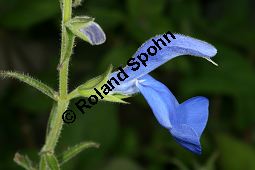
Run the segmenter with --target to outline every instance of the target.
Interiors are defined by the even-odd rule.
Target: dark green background
[[[187,1],[183,0],[84,0],[83,6],[76,9],[73,15],[92,15],[105,31],[108,40],[101,46],[91,46],[87,43],[80,40],[76,41],[76,45],[70,66],[70,90],[88,79],[103,73],[110,64],[117,66],[125,63],[142,43],[154,35],[170,31],[192,36],[207,41],[212,44],[218,49],[218,53],[214,59],[219,65],[217,68],[205,60],[194,57],[180,57],[170,61],[153,72],[153,76],[168,86],[180,102],[197,95],[202,95],[210,98],[210,112],[208,125],[201,139],[203,150],[202,156],[197,156],[187,151],[175,143],[168,132],[158,124],[149,107],[140,94],[127,100],[132,104],[126,105],[103,102],[96,105],[84,115],[78,114],[77,109],[77,121],[71,125],[65,125],[57,150],[62,151],[67,147],[86,140],[92,140],[101,143],[100,149],[88,149],[65,165],[65,169],[108,170],[143,170],[175,169],[186,170],[190,169],[201,170],[255,170],[255,55],[255,2],[251,0],[191,0]],[[16,70],[29,73],[57,89],[58,80],[56,66],[58,62],[60,45],[60,21],[61,17],[58,0],[0,0],[0,70]],[[27,154],[35,160],[39,160],[37,153],[43,144],[47,120],[52,103],[49,99],[32,88],[13,80],[0,80],[0,107],[1,111],[0,136],[0,169],[20,169],[12,160],[16,151]]]

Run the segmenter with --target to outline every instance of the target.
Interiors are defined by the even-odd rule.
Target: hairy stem
[[[63,124],[62,115],[63,113],[67,108],[69,104],[69,99],[67,99],[68,91],[68,70],[70,57],[72,53],[72,51],[74,40],[74,35],[67,30],[65,26],[65,23],[71,19],[72,11],[72,0],[63,0],[62,4],[62,34],[61,51],[59,70],[59,97],[55,111],[50,114],[54,114],[55,115],[51,115],[51,119],[49,119],[49,131],[47,135],[46,136],[46,141],[41,151],[42,154],[46,153],[50,153],[54,154],[54,151],[60,135]]]

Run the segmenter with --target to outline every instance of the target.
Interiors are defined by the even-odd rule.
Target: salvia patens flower
[[[148,73],[152,71],[161,65],[173,58],[182,55],[190,55],[204,58],[215,64],[210,58],[217,54],[217,50],[213,46],[203,41],[179,34],[172,34],[168,32],[168,33],[151,38],[142,45],[128,62],[124,70],[128,77],[112,90],[111,93],[113,94],[117,93],[127,95],[132,95],[136,93],[141,93],[149,104],[158,122],[170,132],[175,140],[181,145],[194,153],[201,154],[200,137],[206,125],[208,117],[208,111],[209,101],[204,97],[194,97],[180,104],[179,103],[169,89],[163,84],[151,77]],[[116,76],[117,72],[113,72],[110,77]]]

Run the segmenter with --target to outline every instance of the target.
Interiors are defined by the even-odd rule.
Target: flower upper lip
[[[173,35],[177,38],[175,39],[171,39],[171,40],[170,44],[165,41],[166,46],[165,46],[160,43],[159,42],[161,49],[160,51],[159,47],[155,56],[150,56],[148,53],[148,57],[147,66],[145,66],[136,58],[139,54],[144,53],[146,53],[147,49],[152,46],[155,46],[155,43],[151,39],[160,40],[160,39],[164,40],[163,34],[154,37],[145,42],[136,52],[133,56],[135,62],[138,62],[139,66],[139,68],[135,71],[131,69],[135,68],[131,66],[128,66],[128,61],[126,67],[124,67],[124,71],[130,76],[123,82],[119,82],[122,84],[134,79],[139,78],[149,73],[163,64],[172,59],[179,56],[184,55],[190,55],[205,58],[210,61],[211,61],[211,57],[215,56],[217,52],[216,48],[212,45],[203,41],[193,38],[179,34],[175,34]],[[114,75],[115,73],[111,74]]]

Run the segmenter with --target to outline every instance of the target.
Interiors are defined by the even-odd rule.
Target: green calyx
[[[90,97],[91,95],[95,95],[95,89],[100,90],[101,90],[102,86],[106,84],[109,79],[113,68],[112,65],[110,65],[106,72],[103,74],[89,80],[75,89],[74,91],[70,93],[69,97],[72,99],[72,98],[81,97]],[[119,94],[110,94],[110,93],[106,95],[103,92],[102,94],[104,98],[101,100],[112,102],[114,102],[127,104],[129,104],[121,99],[124,99],[130,97],[130,96]]]

